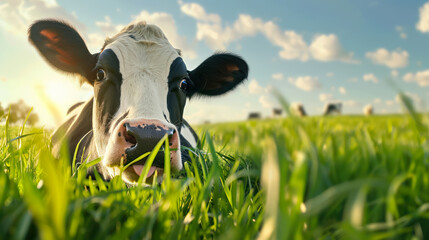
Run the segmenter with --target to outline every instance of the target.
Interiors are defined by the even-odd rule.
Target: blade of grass
[[[141,174],[139,177],[138,182],[138,186],[141,186],[143,182],[146,182],[147,175],[152,164],[157,154],[165,140],[169,137],[168,136],[166,133],[163,138],[161,138],[152,151],[148,157],[148,158],[146,161]]]

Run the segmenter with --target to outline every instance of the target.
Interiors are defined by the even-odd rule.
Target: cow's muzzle
[[[182,166],[180,151],[179,135],[175,127],[170,127],[157,120],[139,119],[131,120],[127,119],[122,121],[114,131],[110,137],[105,156],[103,158],[103,164],[108,170],[112,177],[119,174],[119,166],[124,166],[138,158],[144,154],[152,151],[158,142],[166,135],[168,135],[170,152],[170,164],[172,172],[181,170]],[[147,156],[132,164],[132,165],[123,171],[122,177],[126,182],[135,183],[141,174],[148,158]],[[157,175],[162,177],[164,166],[165,158],[164,143],[156,155],[147,175],[148,181],[152,181],[151,177],[157,171]]]

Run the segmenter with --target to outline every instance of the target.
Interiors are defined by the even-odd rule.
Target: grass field
[[[414,114],[364,117],[360,116],[318,117],[261,120],[200,126],[196,129],[202,135],[202,147],[192,150],[192,162],[185,163],[185,171],[170,179],[168,175],[161,185],[127,188],[119,177],[109,182],[85,178],[85,170],[89,165],[83,164],[77,169],[68,166],[68,159],[54,159],[49,153],[49,132],[34,128],[0,126],[0,239],[250,239],[429,239],[429,125],[425,116]],[[30,133],[38,134],[25,136]]]

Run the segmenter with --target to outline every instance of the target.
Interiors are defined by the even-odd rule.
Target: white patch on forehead
[[[176,50],[170,44],[150,44],[138,42],[130,37],[124,36],[108,46],[118,57],[120,65],[120,71],[122,75],[121,95],[120,106],[116,115],[118,117],[129,110],[128,118],[136,118],[157,119],[165,123],[164,114],[168,115],[167,101],[168,87],[168,75],[171,63],[179,56]]]

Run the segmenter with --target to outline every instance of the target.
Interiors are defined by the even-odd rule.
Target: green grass
[[[360,116],[319,117],[261,120],[200,126],[196,129],[202,136],[202,147],[192,150],[192,162],[186,163],[183,172],[171,178],[167,176],[161,185],[144,186],[127,188],[119,177],[109,182],[85,178],[86,163],[74,170],[68,164],[68,159],[54,159],[50,153],[49,132],[34,128],[0,126],[0,239],[213,239],[429,239],[429,160],[428,123],[426,117],[418,114],[364,117]],[[40,133],[19,138],[15,138],[30,133]]]

